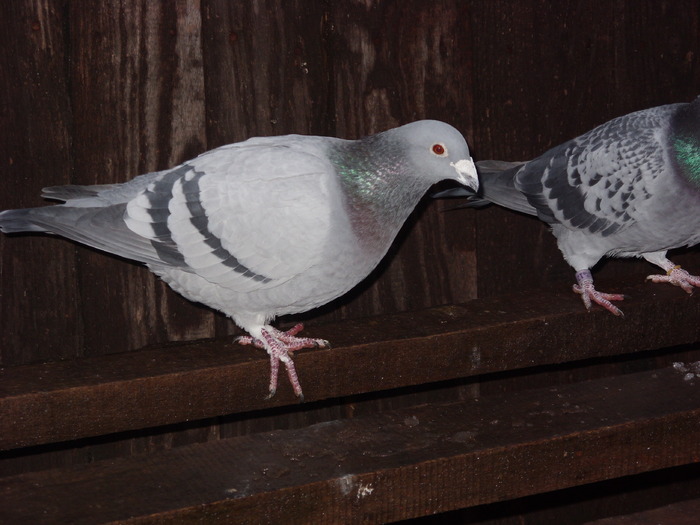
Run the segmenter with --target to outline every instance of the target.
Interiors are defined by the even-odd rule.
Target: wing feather
[[[554,148],[525,165],[516,177],[515,184],[537,210],[539,218],[551,224],[561,224],[570,229],[584,230],[606,236],[624,229],[634,222],[642,211],[664,163],[662,146],[659,142],[659,129],[674,107],[663,106],[653,111],[636,112],[610,121],[579,137]]]
[[[290,136],[283,145],[261,138],[213,150],[161,176],[128,203],[126,221],[128,227],[139,234],[173,247],[181,254],[188,269],[215,283],[241,291],[276,285],[293,277],[318,262],[330,235],[330,216],[329,193],[334,182],[333,169],[324,155],[317,138]]]

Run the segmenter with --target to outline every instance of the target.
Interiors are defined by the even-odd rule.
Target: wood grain
[[[42,205],[39,193],[43,185],[68,183],[72,167],[70,151],[71,135],[70,86],[62,72],[67,58],[64,14],[54,2],[37,0],[3,4],[0,20],[0,87],[3,92],[0,115],[0,209]],[[79,314],[79,298],[73,246],[60,240],[34,236],[7,236],[3,234],[0,239],[0,364],[7,365],[73,357],[84,341],[83,328]]]
[[[435,1],[217,0],[91,4],[64,1],[20,0],[0,6],[0,87],[0,209],[40,205],[39,189],[53,184],[121,182],[149,170],[167,168],[206,149],[256,135],[311,133],[353,138],[422,117],[449,121],[465,134],[476,158],[527,159],[610,118],[644,107],[692,99],[700,90],[700,4],[693,0],[583,1],[439,0]],[[425,201],[410,219],[388,257],[365,283],[337,302],[303,316],[309,333],[329,337],[337,346],[329,351],[299,353],[298,362],[309,403],[299,408],[285,387],[271,404],[263,401],[268,364],[262,352],[230,347],[234,323],[204,308],[189,304],[140,267],[49,237],[0,236],[0,361],[4,367],[54,361],[5,371],[3,387],[17,387],[12,416],[34,443],[91,435],[97,437],[4,452],[1,471],[45,470],[276,429],[307,427],[314,423],[371,414],[419,403],[436,403],[625,373],[654,364],[666,366],[670,353],[635,360],[635,352],[697,338],[697,302],[676,289],[641,286],[650,266],[640,261],[610,261],[595,270],[602,289],[631,291],[623,325],[600,310],[587,316],[570,290],[572,275],[547,228],[536,220],[498,209],[446,211],[453,204]],[[464,303],[478,296],[504,306],[485,312],[440,305]],[[700,252],[696,247],[673,258],[695,273],[700,272]],[[554,369],[548,363],[631,352],[630,358],[599,359]],[[474,367],[469,333],[481,341],[482,365]],[[554,510],[552,523],[566,522],[566,510]],[[514,307],[525,309],[522,315],[500,317]],[[462,320],[466,324],[447,334],[444,328]],[[168,343],[191,341],[172,350]],[[215,342],[191,342],[212,336]]]
[[[265,433],[57,471],[47,471],[0,479],[0,492],[5,503],[0,514],[5,522],[40,523],[47,514],[54,520],[73,523],[98,523],[123,519],[133,523],[249,522],[262,523],[382,523],[436,513],[685,464],[700,455],[700,390],[671,368],[459,403],[408,408],[365,417],[314,425],[304,429]]]
[[[355,321],[348,320],[316,328],[312,335],[332,340],[334,348],[299,352],[294,358],[308,402],[505,371],[610,356],[700,341],[700,299],[667,287],[658,291],[654,302],[632,301],[626,305],[627,319],[621,320],[600,309],[589,314],[582,308],[577,297],[547,294],[514,296]],[[35,366],[10,368],[0,371],[0,419],[10,424],[0,437],[0,448],[5,449],[56,442],[294,404],[298,403],[285,379],[275,398],[265,399],[269,361],[261,350],[234,347],[221,341],[190,345]],[[673,322],[673,331],[662,329]],[[639,297],[641,289],[632,289]]]
[[[75,52],[71,76],[74,105],[74,150],[77,182],[84,184],[123,182],[139,174],[172,166],[205,150],[204,121],[204,92],[199,1],[183,1],[168,6],[156,4],[98,4],[88,7],[71,4],[71,45]],[[213,336],[213,314],[180,298],[142,267],[89,250],[80,250],[80,289],[85,336],[90,345],[90,354],[110,353],[138,348],[161,341]]]

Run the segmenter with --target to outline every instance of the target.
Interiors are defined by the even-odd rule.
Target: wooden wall
[[[65,183],[106,183],[124,181],[140,173],[169,167],[208,149],[256,135],[304,133],[357,137],[425,117],[448,120],[470,135],[471,104],[467,82],[471,50],[469,26],[459,22],[469,13],[469,5],[448,4],[437,9],[421,2],[375,4],[304,2],[106,2],[87,7],[79,2],[14,2],[3,7],[5,108],[2,129],[12,133],[2,143],[1,208],[41,205],[39,193],[43,186]],[[13,330],[2,330],[2,363],[8,365],[130,350],[167,341],[224,336],[234,331],[234,325],[211,311],[181,299],[141,267],[54,238],[2,238],[2,321]],[[471,299],[476,293],[473,219],[468,215],[442,214],[434,204],[416,213],[422,217],[403,234],[394,257],[363,288],[328,310],[330,317],[349,317]]]
[[[0,5],[0,209],[41,205],[40,190],[47,185],[121,182],[145,172],[167,168],[216,146],[258,135],[305,133],[354,138],[423,118],[446,120],[465,134],[476,159],[526,160],[615,116],[655,105],[691,100],[700,93],[700,4],[695,0],[546,1],[542,0],[347,0],[330,2],[322,0],[175,0],[171,2],[17,0]],[[59,239],[42,236],[0,236],[0,365],[7,366],[131,351],[168,342],[230,337],[237,328],[223,316],[179,297],[142,267]],[[419,206],[381,267],[365,282],[338,302],[302,316],[309,324],[410,310],[548,286],[569,295],[573,276],[542,223],[501,209],[448,211],[452,203],[425,201]],[[607,262],[597,275],[606,286],[641,281],[651,267],[635,260]],[[695,248],[677,258],[696,273],[700,271],[700,252]],[[219,432],[205,426],[194,439],[211,439]]]
[[[692,99],[700,90],[698,4],[691,1],[546,2],[542,1],[244,1],[103,2],[99,3],[24,0],[2,4],[2,95],[0,209],[41,205],[40,188],[63,183],[106,183],[124,181],[140,173],[169,167],[208,149],[256,135],[303,133],[356,137],[422,118],[450,121],[466,135],[476,158],[526,159],[615,116],[649,106]],[[1,364],[8,365],[132,350],[162,342],[226,336],[236,328],[220,315],[181,299],[143,268],[51,237],[1,237]],[[521,289],[570,283],[572,276],[542,224],[502,210],[443,212],[448,203],[425,202],[418,209],[386,261],[370,279],[345,298],[306,318],[349,318],[455,302]],[[614,275],[645,270],[643,264],[615,263]]]

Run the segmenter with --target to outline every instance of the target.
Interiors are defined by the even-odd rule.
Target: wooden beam
[[[666,347],[700,341],[700,293],[692,297],[670,286],[641,285],[624,291],[632,297],[624,305],[627,316],[621,320],[598,308],[587,314],[575,294],[547,292],[480,300],[469,303],[311,327],[307,334],[330,339],[334,348],[298,352],[295,359],[307,400],[311,401],[465,377],[488,373]],[[266,397],[269,362],[263,351],[234,345],[229,341],[212,341],[30,366],[12,367],[0,370],[0,420],[5,423],[0,439],[0,450],[69,440],[298,403],[282,372],[280,391],[270,401]]]
[[[6,523],[37,523],[49,514],[56,523],[95,523],[131,519],[131,523],[190,523],[199,522],[314,523],[387,522],[530,495],[694,462],[700,455],[700,379],[689,380],[674,367],[547,388],[484,397],[473,401],[412,407],[356,418],[316,424],[302,429],[273,431],[62,469],[24,474],[0,480],[3,503],[0,520]]]
[[[683,501],[658,508],[626,515],[616,516],[588,522],[586,525],[651,525],[662,524],[685,525],[697,525],[700,512],[700,499]]]

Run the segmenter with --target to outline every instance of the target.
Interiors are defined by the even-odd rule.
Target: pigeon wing
[[[174,246],[182,256],[185,267],[212,282],[241,291],[276,285],[289,279],[319,262],[330,234],[331,200],[334,177],[333,167],[319,149],[299,147],[291,137],[287,145],[259,139],[213,150],[173,170],[151,185],[128,204],[126,221],[130,229],[166,246]]]
[[[606,236],[624,229],[635,221],[643,211],[645,201],[650,198],[656,179],[662,170],[663,156],[659,141],[659,123],[667,109],[663,106],[656,111],[642,111],[615,119],[579,137],[554,148],[526,165],[517,175],[515,183],[536,209],[539,217],[550,224],[561,224],[572,230],[584,230]]]

